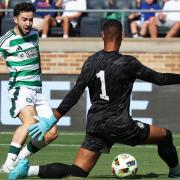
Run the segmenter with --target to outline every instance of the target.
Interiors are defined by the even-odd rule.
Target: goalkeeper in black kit
[[[30,166],[28,160],[21,160],[14,170],[9,175],[9,180],[21,178],[29,176],[38,176],[41,178],[49,178],[53,179],[58,178],[62,178],[67,176],[80,177],[87,177],[90,172],[95,165],[102,153],[108,153],[115,142],[116,143],[125,144],[131,146],[150,144],[156,144],[158,153],[162,160],[166,163],[169,168],[169,172],[168,176],[174,178],[180,178],[180,167],[177,152],[173,142],[172,134],[170,130],[152,125],[149,125],[132,119],[129,113],[130,100],[133,84],[137,78],[154,84],[161,85],[180,84],[180,75],[169,73],[159,73],[145,66],[134,57],[127,55],[123,55],[118,52],[122,41],[122,26],[120,22],[116,20],[109,20],[104,23],[103,27],[102,38],[104,42],[104,49],[90,56],[85,62],[80,74],[73,88],[64,98],[54,113],[57,121],[51,121],[45,120],[40,117],[41,121],[34,125],[29,129],[29,133],[33,138],[38,136],[40,141],[46,132],[53,127],[53,125],[76,104],[87,86],[89,89],[91,104],[92,104],[88,112],[87,117],[86,135],[82,144],[78,151],[74,161],[72,165],[69,165],[61,163],[55,163],[37,166]]]

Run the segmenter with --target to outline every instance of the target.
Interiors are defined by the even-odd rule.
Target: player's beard
[[[32,28],[33,27],[29,27],[29,31],[28,32],[24,32],[22,27],[18,25],[18,29],[21,35],[24,36],[28,35],[30,32]]]

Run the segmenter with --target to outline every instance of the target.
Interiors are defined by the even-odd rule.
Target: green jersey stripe
[[[10,41],[10,47],[18,45],[25,43],[26,43],[37,40],[38,38],[37,34],[35,34],[22,38],[15,39]]]
[[[19,86],[24,86],[22,85],[27,86],[33,86],[42,87],[42,82],[40,81],[21,81],[11,82],[10,80],[9,84],[10,86],[14,86],[18,87]]]
[[[3,54],[7,51],[6,50],[0,47],[0,53],[4,53]]]
[[[28,59],[25,61],[6,61],[8,67],[9,65],[9,67],[16,66],[25,66],[39,63],[39,58],[34,58],[32,59]]]
[[[31,70],[25,70],[27,71],[23,70],[25,71],[14,72],[10,72],[10,77],[16,77],[23,76],[36,75],[40,75],[41,73],[40,69],[36,69],[34,70],[29,71]]]
[[[13,118],[15,114],[14,110],[15,112],[16,106],[16,101],[18,98],[19,93],[20,89],[21,88],[17,88],[14,93],[14,98],[11,99],[12,105],[12,106],[10,110],[10,114]]]

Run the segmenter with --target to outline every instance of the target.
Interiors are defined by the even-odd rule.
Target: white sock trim
[[[21,148],[23,146],[19,144],[14,142],[13,143],[12,141],[10,145],[16,147],[17,148]]]
[[[38,165],[36,166],[30,166],[28,170],[27,176],[37,176],[39,173],[39,166]]]

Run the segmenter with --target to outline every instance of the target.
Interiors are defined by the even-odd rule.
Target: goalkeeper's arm
[[[54,113],[54,115],[57,120],[57,123],[58,121],[62,116],[62,115],[59,111],[55,110]]]

